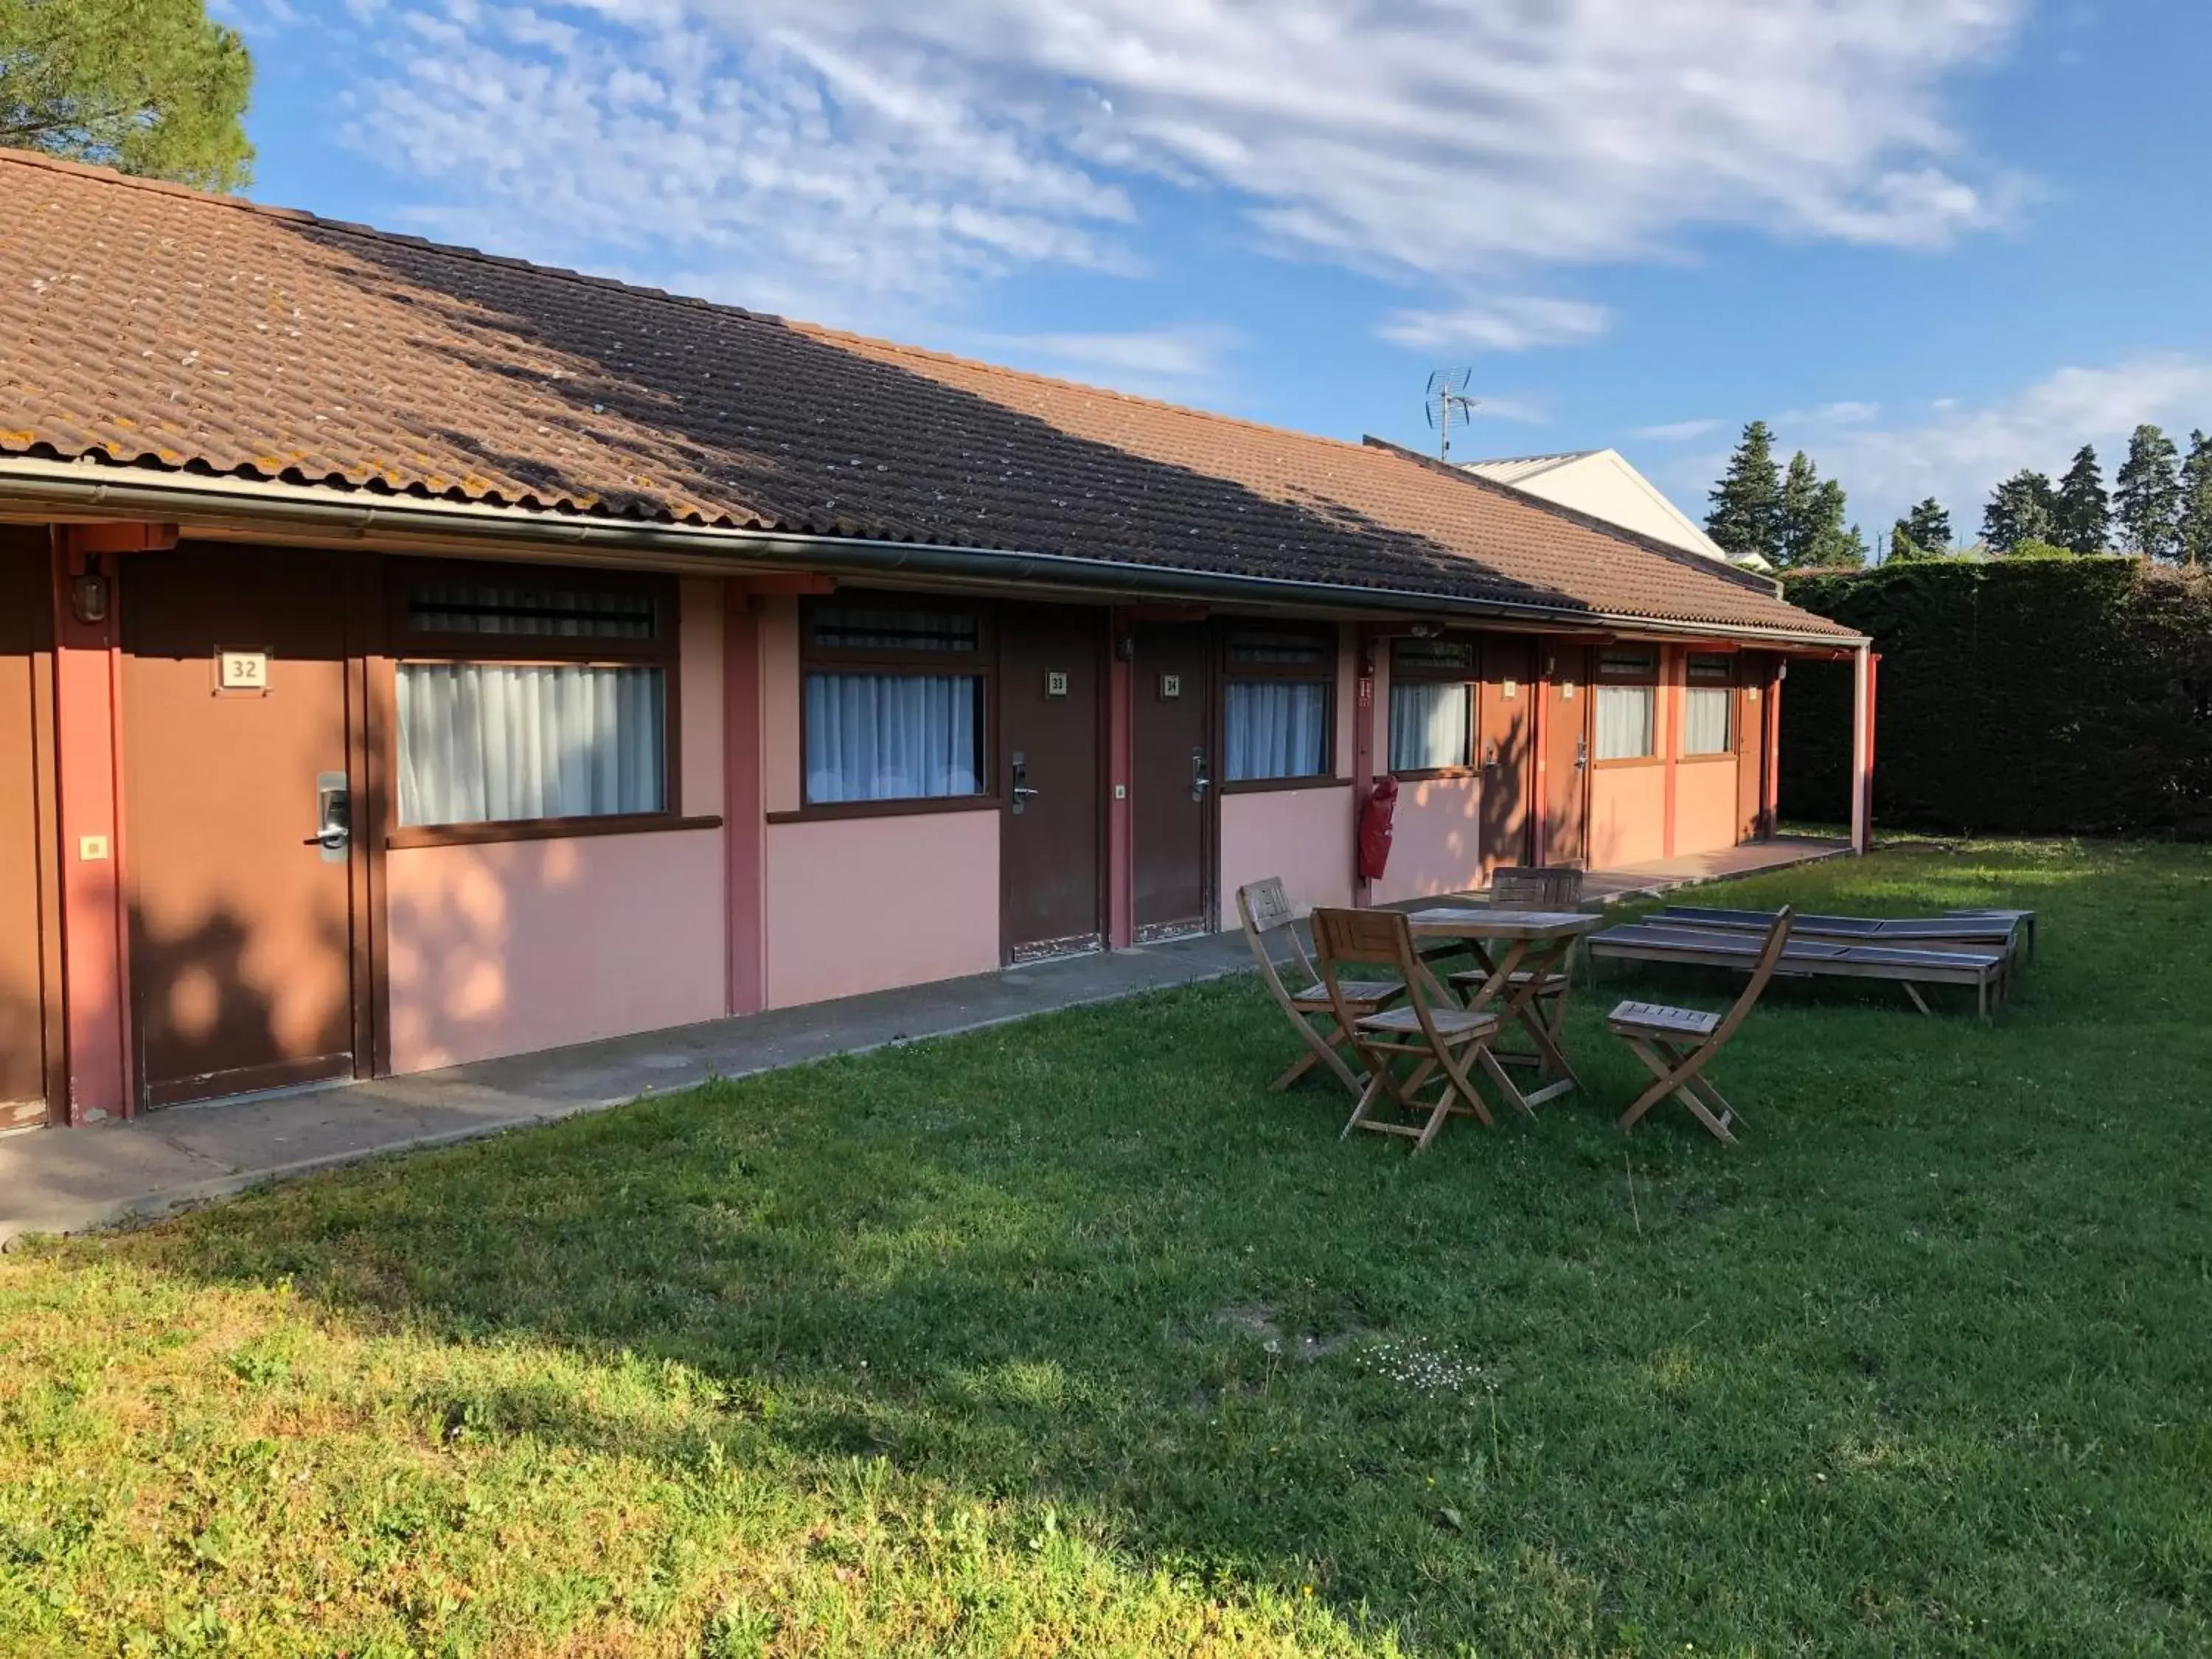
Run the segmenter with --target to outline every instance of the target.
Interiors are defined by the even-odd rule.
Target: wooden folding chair
[[[1403,914],[1395,911],[1316,908],[1311,917],[1319,973],[1339,1024],[1368,1070],[1368,1081],[1342,1133],[1358,1128],[1413,1138],[1416,1152],[1427,1148],[1449,1115],[1470,1114],[1488,1126],[1492,1117],[1476,1092],[1468,1072],[1477,1062],[1486,1065],[1513,1100],[1519,1097],[1488,1050],[1500,1024],[1496,1013],[1459,1009],[1436,989],[1417,958],[1412,932]],[[1377,1012],[1360,1012],[1350,993],[1360,982],[1347,972],[1359,964],[1393,971],[1406,988],[1404,1004]],[[1377,1121],[1372,1114],[1385,1103],[1408,1113],[1426,1115],[1419,1125]],[[1425,1104],[1418,1098],[1422,1085],[1441,1073],[1437,1099]],[[1401,1079],[1391,1069],[1400,1060],[1412,1060],[1412,1070]]]
[[[1366,1079],[1356,1074],[1337,1050],[1349,1041],[1331,996],[1299,939],[1292,910],[1279,878],[1269,878],[1239,888],[1237,896],[1237,909],[1248,943],[1260,967],[1262,981],[1309,1049],[1273,1079],[1272,1089],[1284,1091],[1318,1064],[1327,1066],[1356,1098],[1362,1093]],[[1402,980],[1370,979],[1345,984],[1346,1006],[1360,1015],[1376,1012],[1396,1001],[1404,993]],[[1288,939],[1289,951],[1279,961],[1270,945],[1275,939]]]
[[[1671,1094],[1680,1099],[1697,1119],[1720,1140],[1733,1143],[1732,1126],[1739,1115],[1704,1073],[1704,1068],[1729,1041],[1759,1000],[1781,959],[1790,932],[1794,912],[1784,906],[1773,920],[1747,984],[1726,1014],[1625,1000],[1608,1016],[1608,1028],[1634,1052],[1656,1079],[1618,1120],[1622,1129],[1632,1127],[1656,1103]]]
[[[1580,908],[1584,872],[1579,866],[1500,866],[1493,870],[1489,894],[1492,908],[1544,911],[1570,911]],[[1560,1038],[1578,944],[1577,940],[1555,970],[1545,973],[1534,999],[1536,1012],[1555,1042]],[[1481,969],[1465,969],[1449,975],[1449,983],[1462,994],[1485,983],[1487,976]],[[1524,1065],[1540,1058],[1523,1052],[1498,1049],[1500,1060]],[[1517,990],[1534,976],[1526,969],[1508,975],[1508,993]]]

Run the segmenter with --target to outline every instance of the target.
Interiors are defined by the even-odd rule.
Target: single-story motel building
[[[1234,926],[1239,884],[1279,874],[1300,905],[1376,903],[1479,886],[1498,862],[1631,864],[1770,836],[1782,681],[1793,657],[1856,659],[1861,722],[1848,798],[1864,846],[1874,666],[1865,639],[1783,601],[1775,583],[1385,444],[1327,440],[31,155],[0,150],[0,1127],[75,1124],[276,1088],[432,1068]],[[1359,878],[1354,829],[1376,777],[1401,781],[1387,873]]]

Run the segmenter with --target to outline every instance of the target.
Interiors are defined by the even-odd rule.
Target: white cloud
[[[1531,295],[1509,295],[1476,301],[1448,310],[1403,310],[1390,316],[1376,331],[1382,338],[1415,350],[1466,349],[1504,352],[1588,341],[1603,333],[1611,319],[1604,307],[1583,301]]]
[[[876,320],[971,293],[978,280],[1036,264],[1138,270],[1133,185],[1146,179],[1204,196],[1273,251],[1376,271],[1436,296],[1389,326],[1485,343],[1589,337],[1575,301],[1467,298],[1526,289],[1547,267],[1675,255],[1686,228],[1709,224],[1859,242],[1929,246],[2005,218],[2020,187],[1967,155],[1942,113],[1947,82],[2003,49],[2029,0],[1500,0],[1480,4],[1304,0],[1285,6],[1199,0],[393,0],[378,33],[387,56],[366,70],[354,134],[363,150],[431,184],[474,235],[545,258],[720,274],[722,292],[776,289],[778,307]],[[1547,326],[1512,307],[1565,306]]]
[[[1214,398],[1219,393],[1228,359],[1243,338],[1236,330],[1208,324],[1123,331],[976,334],[957,340],[957,348],[1018,367],[1076,380],[1105,384],[1126,392],[1174,401]]]
[[[1819,428],[1863,424],[1875,420],[1881,414],[1881,405],[1877,403],[1863,401],[1837,401],[1806,409],[1787,410],[1777,417],[1772,424],[1782,427],[1814,427]]]
[[[1959,539],[1971,542],[1978,532],[1982,510],[1995,484],[2023,467],[2041,471],[2056,479],[2083,442],[2094,444],[2109,488],[2134,427],[2143,422],[2166,425],[2177,439],[2194,426],[2212,428],[2212,360],[2162,353],[2104,367],[2064,367],[2006,397],[1977,406],[1948,396],[1900,412],[1896,424],[1777,421],[1776,448],[1783,455],[1804,447],[1823,475],[1838,479],[1849,491],[1851,515],[1877,543],[1909,506],[1931,495],[1948,510]],[[1725,451],[1686,457],[1665,471],[1664,480],[1679,505],[1705,507],[1705,493],[1726,462]]]
[[[1856,430],[1822,441],[1814,452],[1824,473],[1841,479],[1851,493],[1854,511],[1869,526],[1885,527],[1914,501],[1932,495],[1950,510],[1956,534],[1969,540],[1978,532],[1982,508],[1996,483],[2025,467],[2057,477],[2082,443],[2095,445],[2109,487],[2135,425],[2146,422],[2183,430],[2212,424],[2212,360],[2160,354],[2102,368],[2065,367],[2008,398],[1976,408],[1950,399],[1929,407],[1927,418],[1892,428]]]
[[[1694,418],[1638,428],[1632,430],[1631,436],[1655,442],[1668,443],[1686,442],[1706,436],[1722,428],[1723,422],[1714,418]]]

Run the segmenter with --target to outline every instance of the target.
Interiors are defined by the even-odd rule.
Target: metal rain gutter
[[[1734,639],[1754,638],[1840,650],[1860,642],[1857,637],[1750,625],[1707,623],[1507,600],[1473,600],[1400,589],[1200,572],[1133,562],[935,544],[672,524],[641,524],[483,504],[388,499],[363,502],[251,480],[154,474],[118,479],[105,464],[0,457],[0,516],[44,511],[63,517],[146,519],[258,533],[285,529],[330,539],[421,545],[450,553],[455,542],[504,544],[516,549],[684,558],[702,569],[733,574],[803,568],[869,575],[896,574],[1000,582],[1032,580],[1155,597],[1240,599],[1251,603],[1502,619]]]

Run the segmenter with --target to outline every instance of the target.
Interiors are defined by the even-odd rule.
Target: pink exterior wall
[[[994,809],[777,823],[767,827],[767,1005],[783,1006],[996,969],[1000,964],[1000,814]]]
[[[678,809],[687,816],[720,815],[724,810],[724,676],[722,582],[714,578],[686,579],[681,583],[679,646],[681,799]]]
[[[1340,786],[1312,789],[1269,790],[1224,793],[1220,801],[1221,893],[1223,917],[1234,917],[1234,896],[1239,886],[1271,876],[1280,877],[1291,903],[1302,911],[1316,905],[1347,906],[1352,902],[1354,791]]]
[[[764,809],[769,812],[793,811],[802,805],[800,672],[799,660],[798,601],[786,597],[763,599],[759,613]]]
[[[1595,870],[1658,861],[1666,857],[1666,799],[1668,768],[1662,763],[1620,766],[1595,766],[1591,787],[1589,863]]]
[[[385,860],[392,1068],[397,1073],[716,1018],[725,1012],[724,854],[721,831],[691,830],[390,850]]]
[[[1737,765],[1734,756],[1711,759],[1683,759],[1676,766],[1674,854],[1682,855],[1729,847],[1736,844]]]
[[[1371,896],[1378,903],[1474,890],[1483,886],[1480,843],[1480,781],[1469,776],[1402,781],[1395,814],[1393,846],[1384,877],[1373,884]]]

